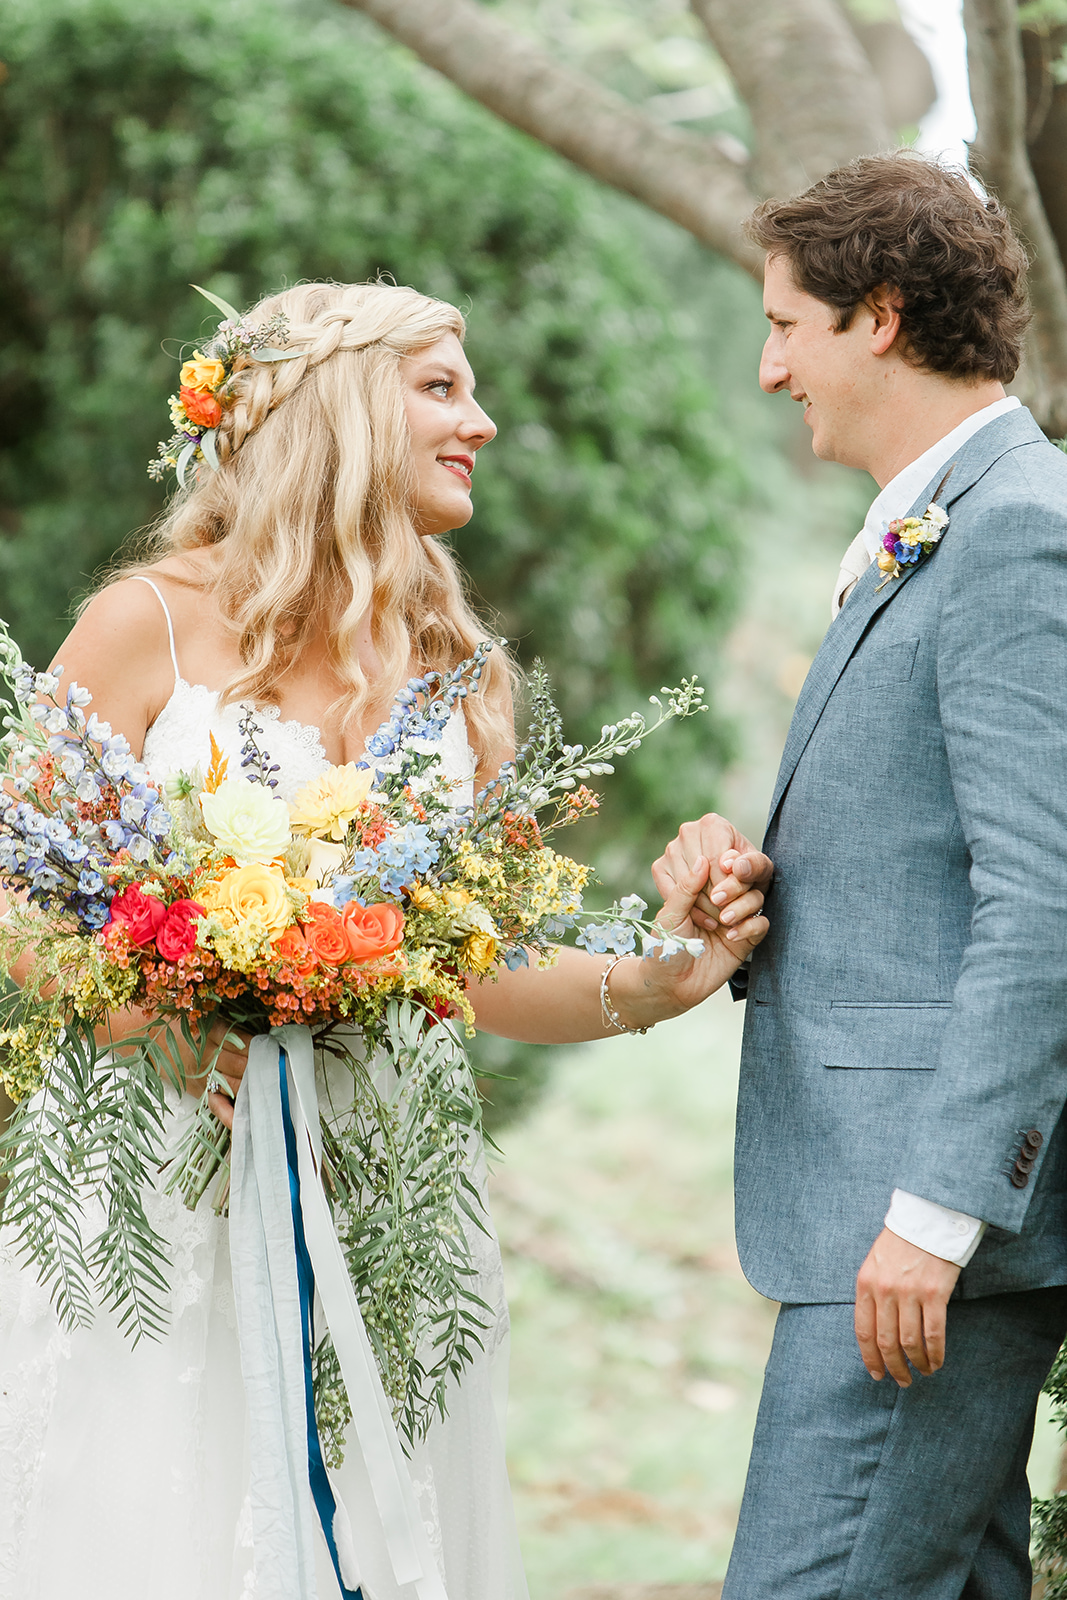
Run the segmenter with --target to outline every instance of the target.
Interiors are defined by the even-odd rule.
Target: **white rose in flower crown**
[[[217,844],[241,866],[271,862],[286,849],[291,837],[288,804],[265,786],[240,778],[224,780],[213,793],[203,793],[199,799],[205,825]]]

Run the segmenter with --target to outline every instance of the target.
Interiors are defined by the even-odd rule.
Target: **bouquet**
[[[254,708],[242,707],[240,764],[234,770],[212,739],[208,769],[174,774],[161,788],[63,672],[33,673],[0,623],[0,666],[13,694],[4,723],[5,797],[0,814],[0,876],[12,903],[0,931],[0,959],[26,976],[0,1003],[0,1076],[18,1109],[0,1145],[0,1177],[7,1185],[4,1213],[67,1325],[84,1323],[104,1304],[134,1340],[166,1327],[167,1255],[144,1203],[152,1187],[174,1190],[189,1205],[227,1205],[230,1134],[209,1109],[208,1093],[218,1083],[208,1031],[219,1021],[257,1033],[299,1022],[347,1086],[321,1109],[321,1180],[396,1428],[412,1446],[444,1405],[446,1382],[473,1358],[485,1308],[473,1288],[469,1230],[484,1225],[476,1172],[480,1103],[464,1042],[474,1031],[466,982],[532,961],[549,965],[567,929],[590,951],[677,950],[682,945],[648,923],[636,895],[600,914],[582,907],[588,871],[547,843],[555,829],[596,811],[599,799],[586,785],[665,722],[703,709],[695,679],[670,692],[650,728],[639,714],[604,728],[592,748],[565,744],[543,671],[533,673],[531,730],[521,749],[469,807],[442,774],[436,746],[455,707],[477,687],[490,644],[450,672],[412,679],[358,762],[328,768],[286,804]],[[328,1462],[336,1464],[349,1414],[345,1387],[328,1335],[312,1355],[317,1420]],[[168,1144],[168,1110],[191,1079],[205,1087],[181,1144]],[[131,1031],[111,1033],[110,1018],[130,1007],[140,1014]]]

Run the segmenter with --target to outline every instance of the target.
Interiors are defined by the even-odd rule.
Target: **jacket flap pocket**
[[[948,1002],[920,1002],[900,1003],[832,1002],[829,1009],[829,1024],[822,1055],[822,1065],[834,1068],[884,1070],[935,1070],[943,1032],[952,1007]]]
[[[919,637],[910,637],[883,644],[866,643],[859,648],[849,666],[849,675],[861,678],[864,684],[890,686],[903,684],[911,678],[919,642]]]

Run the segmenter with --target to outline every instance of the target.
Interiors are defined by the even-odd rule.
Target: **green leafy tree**
[[[711,399],[664,290],[619,202],[417,64],[362,17],[312,0],[191,0],[178,11],[143,0],[9,0],[2,37],[0,236],[0,606],[31,659],[46,660],[62,637],[71,608],[119,546],[158,515],[164,496],[144,470],[167,426],[166,397],[175,388],[178,345],[210,329],[195,282],[240,305],[300,278],[363,279],[384,273],[460,304],[470,313],[469,355],[502,437],[479,461],[475,520],[455,540],[478,599],[527,660],[543,655],[571,728],[580,737],[687,672],[713,679],[733,570],[728,511],[738,502],[739,473],[717,438]],[[711,806],[725,749],[724,728],[709,715],[662,738],[611,781],[604,814],[574,847],[595,855],[609,884],[631,887],[680,818]]]

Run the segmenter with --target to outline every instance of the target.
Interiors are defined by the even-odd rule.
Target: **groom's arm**
[[[1058,479],[1043,457],[1034,464],[1047,493],[1038,498],[1017,458],[1005,464],[1000,505],[991,501],[939,552],[945,595],[938,636],[937,683],[942,727],[963,835],[972,859],[971,880],[975,909],[937,1070],[897,1183],[902,1191],[1012,1232],[1021,1231],[1048,1141],[1063,1108],[1067,1054],[1067,518],[1053,507],[1050,487]],[[943,1351],[944,1308],[960,1269],[886,1230],[875,1243],[857,1281],[857,1335],[872,1374],[880,1362],[905,1382],[904,1352],[915,1348],[917,1308],[926,1350]],[[1042,1136],[1022,1167],[1018,1163],[1020,1129]]]

